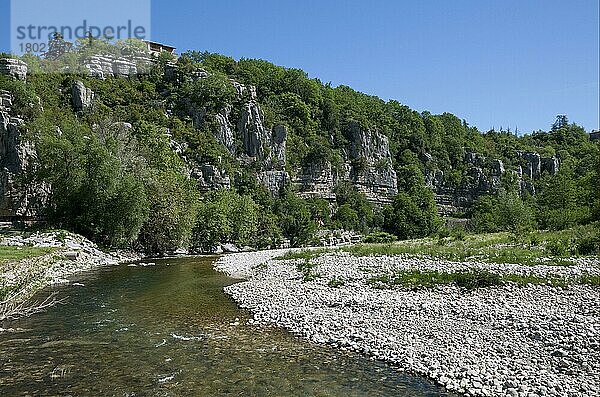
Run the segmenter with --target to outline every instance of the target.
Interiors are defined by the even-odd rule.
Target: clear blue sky
[[[387,99],[396,99],[419,111],[428,110],[434,113],[451,112],[483,130],[493,127],[516,128],[523,132],[548,128],[557,114],[567,114],[570,120],[590,129],[599,129],[599,40],[598,35],[599,15],[599,0],[576,0],[570,1],[486,0],[428,1],[360,0],[258,0],[180,1],[152,0],[152,39],[175,45],[181,51],[196,49],[222,53],[234,57],[261,58],[283,66],[301,68],[324,82],[348,85],[358,90]],[[7,49],[8,26],[0,19],[0,48]],[[0,0],[0,15],[7,20],[7,0]]]

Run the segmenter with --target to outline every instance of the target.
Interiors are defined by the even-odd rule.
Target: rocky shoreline
[[[548,285],[525,285],[508,284],[466,291],[454,286],[443,286],[414,290],[395,288],[380,289],[370,281],[374,276],[412,269],[454,272],[474,268],[500,273],[569,277],[600,274],[600,262],[593,259],[583,260],[570,267],[545,265],[535,266],[462,263],[405,257],[356,257],[340,252],[323,255],[312,260],[312,270],[317,276],[307,282],[298,267],[304,260],[274,260],[286,250],[264,252],[231,254],[222,258],[215,264],[215,268],[231,276],[248,280],[228,287],[224,290],[241,306],[254,312],[253,322],[280,326],[318,343],[326,343],[342,349],[351,349],[388,362],[407,372],[425,376],[450,390],[470,396],[600,396],[600,292],[597,286],[571,285],[565,288]]]
[[[36,233],[29,235],[17,234],[0,239],[0,245],[13,247],[17,250],[27,247],[45,248],[52,249],[50,253],[32,258],[0,264],[0,287],[12,289],[11,293],[0,302],[0,309],[4,309],[10,305],[17,305],[28,300],[39,291],[48,286],[72,282],[68,278],[78,273],[92,270],[102,266],[107,266],[137,260],[141,258],[138,254],[123,251],[115,252],[105,252],[99,249],[97,245],[89,240],[79,235],[60,231],[52,232]]]

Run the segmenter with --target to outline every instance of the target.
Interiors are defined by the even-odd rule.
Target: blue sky
[[[598,129],[599,120],[598,0],[545,1],[513,0],[400,1],[386,0],[320,0],[262,0],[178,1],[152,0],[152,35],[154,40],[172,44],[180,50],[195,49],[222,53],[233,57],[262,58],[283,66],[301,68],[324,82],[348,85],[358,90],[387,99],[395,99],[419,111],[428,110],[434,113],[451,112],[483,130],[504,127],[526,132],[539,129],[548,129],[557,114],[567,114],[570,120],[590,129]],[[0,50],[8,49],[8,0],[0,0]]]

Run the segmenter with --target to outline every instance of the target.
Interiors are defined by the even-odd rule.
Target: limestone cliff
[[[35,171],[37,155],[33,144],[23,137],[23,120],[12,112],[13,97],[8,91],[0,91],[0,218],[12,218],[16,217],[29,218],[39,216],[47,201],[48,193],[47,186],[31,183],[27,178]]]
[[[513,169],[506,170],[503,161],[498,159],[488,159],[480,153],[466,152],[464,160],[467,170],[463,173],[459,186],[451,182],[446,178],[443,171],[439,169],[427,170],[425,174],[427,184],[434,192],[439,214],[448,215],[465,213],[477,198],[483,195],[496,193],[500,189],[502,179],[510,172],[521,193],[528,192],[532,194],[536,194],[533,182],[541,178],[544,173],[554,176],[559,172],[560,164],[556,157],[543,158],[537,153],[515,152],[521,163]]]

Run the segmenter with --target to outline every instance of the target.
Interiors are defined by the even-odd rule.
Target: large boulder
[[[94,92],[90,89],[85,86],[83,82],[79,81],[75,81],[72,87],[71,92],[71,100],[74,111],[84,111],[89,109],[92,105],[94,97]]]

